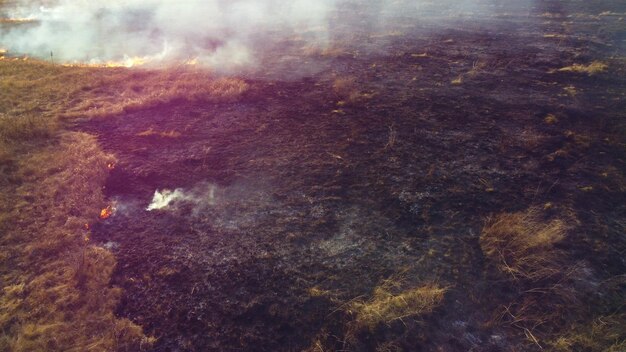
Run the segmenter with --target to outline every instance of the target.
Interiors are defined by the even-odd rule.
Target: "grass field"
[[[68,127],[74,119],[99,118],[174,101],[229,101],[246,90],[246,84],[236,79],[214,79],[205,74],[186,71],[137,72],[126,69],[111,69],[58,66],[36,60],[0,59],[0,176],[0,225],[3,235],[1,239],[0,270],[3,286],[0,301],[0,351],[140,351],[150,346],[152,339],[142,333],[142,329],[128,320],[117,318],[113,313],[119,301],[121,290],[108,284],[116,262],[111,253],[90,243],[90,226],[97,222],[101,210],[107,206],[101,190],[115,159],[101,150],[96,139],[88,134],[68,131]]]
[[[311,46],[297,36],[272,43],[259,59],[259,70],[226,77],[187,63],[151,68],[62,65],[0,51],[0,351],[377,351],[497,351],[616,352],[626,350],[626,236],[626,158],[626,58],[622,6],[616,1],[565,2],[548,0],[497,13],[498,2],[482,1],[488,15],[460,14],[444,28],[397,13],[387,28],[371,26],[371,12],[346,1],[329,20],[336,29],[327,48]],[[172,198],[155,208],[148,204],[158,195]],[[0,26],[22,25],[5,18]]]

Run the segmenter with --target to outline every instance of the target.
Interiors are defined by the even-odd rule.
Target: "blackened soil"
[[[119,159],[106,186],[107,196],[118,205],[116,215],[94,228],[95,239],[112,249],[119,262],[113,283],[126,289],[118,314],[129,317],[158,339],[154,351],[294,351],[307,349],[321,332],[335,337],[334,349],[342,348],[343,325],[349,317],[342,309],[342,304],[360,295],[367,296],[384,279],[404,270],[409,285],[434,280],[451,288],[444,305],[423,324],[394,327],[419,331],[403,339],[403,350],[443,350],[447,351],[533,349],[520,329],[484,325],[496,310],[498,291],[494,293],[477,240],[486,216],[550,203],[557,209],[573,208],[582,226],[568,244],[570,252],[587,260],[598,281],[624,272],[624,164],[624,121],[626,85],[623,24],[618,16],[597,16],[601,9],[583,7],[571,14],[556,2],[540,2],[539,7],[455,20],[444,27],[399,17],[381,32],[340,11],[333,25],[343,29],[333,39],[341,54],[309,53],[298,60],[298,65],[316,65],[299,76],[296,65],[267,64],[267,71],[247,77],[251,89],[234,104],[176,103],[82,124],[79,128],[97,134],[103,147]],[[187,197],[161,210],[145,211],[156,190],[180,188]],[[593,75],[552,71],[576,63],[588,64],[596,59],[608,63],[609,71]],[[373,351],[384,336],[372,335],[354,349]],[[181,137],[137,136],[148,129],[160,132],[178,131]],[[545,122],[548,114],[556,116],[556,123]],[[295,51],[293,43],[284,43],[286,51]]]

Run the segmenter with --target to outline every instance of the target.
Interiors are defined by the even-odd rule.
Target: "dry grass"
[[[354,77],[336,77],[332,83],[332,88],[335,94],[342,97],[346,97],[353,93],[356,89],[356,81]]]
[[[37,61],[0,60],[0,87],[4,93],[0,97],[0,117],[35,116],[47,119],[57,117],[95,117],[121,113],[125,111],[146,108],[175,101],[206,101],[210,102],[227,101],[238,98],[247,88],[247,84],[239,79],[226,78],[214,79],[209,72],[182,68],[154,71],[119,68],[65,67]]]
[[[480,236],[480,245],[486,257],[492,261],[500,271],[516,279],[530,280],[536,282],[547,279],[557,274],[562,270],[559,250],[555,249],[555,245],[565,238],[568,228],[572,225],[561,219],[545,220],[541,208],[532,208],[525,212],[511,213],[504,213],[489,219]]]
[[[350,306],[349,311],[355,315],[354,325],[357,330],[365,328],[371,331],[381,324],[388,325],[395,321],[401,321],[406,318],[412,317],[415,318],[430,313],[442,303],[447,288],[441,287],[436,284],[431,283],[415,288],[400,291],[401,284],[395,279],[385,280],[383,284],[375,288],[372,299],[365,301],[359,301],[353,302]]]
[[[619,315],[612,315],[597,318],[588,325],[573,331],[552,341],[550,345],[554,351],[563,352],[588,351],[621,352],[626,350],[626,313]]]
[[[15,147],[29,140],[51,137],[59,130],[59,119],[104,117],[128,111],[147,108],[176,101],[194,101],[221,102],[236,99],[247,90],[247,84],[239,79],[223,78],[215,79],[208,72],[192,70],[188,68],[176,68],[158,71],[136,70],[124,68],[65,67],[35,60],[8,59],[0,59],[0,164],[10,161],[15,153]]]
[[[559,72],[566,72],[585,73],[589,75],[593,75],[607,71],[608,65],[602,62],[598,61],[594,61],[588,65],[580,64],[574,64],[570,66],[564,67],[557,70]]]
[[[530,343],[544,348],[557,333],[563,330],[567,321],[583,321],[589,317],[588,304],[581,303],[588,297],[583,287],[593,287],[594,275],[588,265],[571,257],[565,250],[559,248],[559,244],[563,242],[571,231],[580,225],[569,209],[557,209],[551,203],[541,207],[532,207],[523,212],[500,214],[488,220],[480,236],[480,246],[488,261],[504,279],[502,283],[511,294],[502,298],[502,308],[496,315],[495,322],[506,321],[508,325],[521,329]]]
[[[100,189],[107,175],[107,165],[113,158],[101,152],[93,137],[82,133],[62,134],[61,141],[18,161],[18,174],[23,183],[10,198],[14,205],[10,213],[10,220],[0,224],[6,234],[2,239],[3,256],[1,261],[3,290],[0,294],[0,351],[139,351],[150,345],[151,340],[143,335],[141,328],[127,320],[115,317],[113,313],[120,296],[120,289],[109,287],[109,280],[115,265],[115,259],[108,251],[88,244],[89,234],[84,225],[97,220],[99,210],[105,203]]]
[[[338,99],[337,106],[342,107],[347,105],[350,106],[359,105],[365,103],[373,98],[375,94],[371,92],[360,91],[357,87],[358,85],[354,77],[336,77],[332,83],[332,89],[337,99]],[[335,110],[336,113],[342,110]]]
[[[100,210],[106,206],[101,190],[108,173],[107,165],[113,163],[112,156],[103,154],[92,135],[64,132],[62,119],[102,117],[134,109],[140,109],[179,100],[216,102],[237,99],[248,87],[243,81],[235,79],[213,79],[209,73],[184,69],[153,71],[56,66],[45,62],[26,60],[0,59],[0,229],[0,283],[0,351],[140,351],[149,346],[152,340],[144,336],[140,327],[125,319],[118,319],[113,313],[120,297],[120,289],[110,287],[109,282],[116,260],[107,250],[89,245],[88,224],[97,220]],[[174,138],[178,136],[175,131],[157,132],[147,134]]]
[[[546,124],[551,125],[558,123],[558,118],[553,114],[549,114],[545,116],[544,121]]]
[[[181,133],[174,130],[164,131],[156,131],[152,128],[147,129],[147,130],[137,133],[136,136],[145,137],[156,136],[164,138],[178,138],[182,136],[182,134]]]

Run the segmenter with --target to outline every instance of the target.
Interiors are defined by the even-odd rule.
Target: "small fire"
[[[120,61],[110,61],[105,64],[105,67],[132,67],[141,66],[147,63],[147,59],[143,57],[130,57]]]
[[[0,23],[6,23],[11,24],[22,23],[35,22],[36,20],[35,18],[31,17],[27,17],[23,18],[0,18]]]
[[[115,168],[115,164],[111,162],[110,162],[108,163],[107,164],[107,169],[112,170]]]
[[[87,223],[85,223],[84,226],[85,230],[90,230],[90,225]]]
[[[196,56],[195,58],[187,60],[185,63],[185,65],[194,66],[198,64],[198,59]]]
[[[107,206],[107,207],[102,209],[99,216],[100,219],[103,220],[110,218],[112,216],[114,209],[112,206]]]
[[[150,59],[146,57],[126,57],[122,60],[116,61],[107,61],[103,62],[101,61],[81,62],[77,62],[65,63],[61,66],[70,67],[88,67],[111,68],[125,67],[128,68],[135,67],[144,65],[150,61]]]
[[[28,61],[30,57],[26,56],[18,57],[14,57],[4,56],[9,52],[7,51],[3,51],[3,49],[0,49],[0,60],[13,61]]]

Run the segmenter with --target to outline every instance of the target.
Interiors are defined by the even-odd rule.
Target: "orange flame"
[[[85,223],[84,226],[85,230],[90,230],[90,225],[87,223]]]
[[[107,163],[107,168],[110,170],[114,169],[115,167],[114,163],[110,162],[111,163]]]
[[[128,57],[124,59],[119,61],[93,62],[90,63],[80,62],[63,63],[62,66],[71,67],[90,67],[111,68],[124,67],[128,68],[140,66],[144,65],[150,61],[150,59],[146,57]]]
[[[107,206],[107,207],[101,210],[99,217],[102,221],[103,220],[110,218],[113,213],[113,209],[112,206]]]
[[[186,61],[185,60],[185,65],[194,66],[198,64],[198,58],[196,57],[191,59],[190,59]]]
[[[0,23],[14,24],[19,23],[25,23],[34,22],[38,21],[36,19],[32,17],[16,18],[10,18],[2,17],[4,18],[0,18]]]

